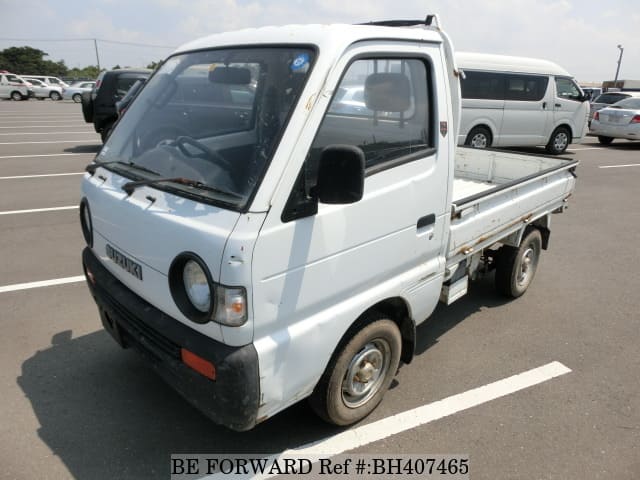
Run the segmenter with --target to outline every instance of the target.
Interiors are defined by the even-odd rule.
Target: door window
[[[569,100],[580,101],[582,96],[579,88],[576,83],[572,80],[567,78],[555,78],[556,86],[557,96],[563,99]]]

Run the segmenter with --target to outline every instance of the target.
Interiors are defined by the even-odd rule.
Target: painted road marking
[[[24,158],[41,157],[69,156],[90,155],[95,155],[91,152],[87,153],[64,153],[52,154],[18,155],[0,156],[0,159]]]
[[[0,180],[4,180],[25,179],[38,178],[49,177],[70,176],[77,175],[81,175],[85,172],[76,172],[72,173],[67,173],[49,174],[27,175],[18,176],[14,176],[0,177]]]
[[[76,209],[80,208],[77,206],[64,206],[62,207],[53,207],[49,208],[31,209],[22,210],[6,211],[0,211],[0,216],[3,215],[26,214],[29,213],[36,213],[56,211]]]
[[[90,130],[86,130],[84,131],[77,131],[55,132],[20,132],[0,133],[0,136],[7,136],[12,135],[10,136],[31,135],[47,135],[70,134],[83,134],[90,133]]]
[[[625,165],[615,165],[603,166],[599,166],[599,168],[604,169],[612,168],[616,168],[635,167],[640,166],[640,164],[627,164]]]
[[[73,128],[85,126],[85,124],[79,124],[67,125],[30,125],[8,126],[0,126],[0,129],[7,129],[30,128]],[[91,131],[90,129],[86,131]]]
[[[95,137],[91,139],[82,139],[70,140],[40,141],[18,142],[0,142],[0,145],[12,145],[33,144],[46,144],[67,143],[88,142],[92,142],[97,145]]]
[[[85,280],[85,276],[73,276],[75,277],[70,277],[41,281],[17,284],[4,286],[0,286],[0,293],[12,292],[15,291],[59,285],[72,283],[76,283],[81,282]]]
[[[289,455],[293,458],[316,456],[329,457],[349,451],[440,419],[545,382],[571,372],[571,369],[559,362],[555,361],[542,366],[456,395],[355,428],[343,432],[319,441],[300,446],[269,457],[269,460],[285,458]],[[220,474],[213,474],[201,480],[215,480],[229,477]],[[254,478],[267,478],[272,475],[266,475]]]
[[[603,148],[599,147],[588,147],[584,148],[579,148],[571,149],[567,149],[567,151],[577,151],[596,150],[603,150]]]

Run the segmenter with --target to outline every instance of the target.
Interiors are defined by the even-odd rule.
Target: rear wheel
[[[507,297],[516,298],[523,295],[531,283],[535,275],[541,251],[542,243],[542,238],[539,230],[535,229],[526,232],[522,241],[518,248],[507,246],[502,246],[497,257],[495,280],[496,290]]]
[[[58,101],[62,98],[59,92],[55,91],[52,91],[49,96],[53,101]]]
[[[82,101],[82,97],[81,94],[77,93],[73,95],[72,98],[75,103],[80,103]]]
[[[604,145],[608,145],[611,144],[614,139],[613,137],[603,136],[598,136],[598,142]]]
[[[469,133],[465,141],[465,145],[470,146],[474,148],[486,148],[491,146],[492,140],[491,132],[485,127],[479,126],[473,128]]]
[[[10,96],[12,100],[16,101],[20,101],[24,99],[23,95],[18,91],[13,91]]]
[[[401,337],[398,326],[392,321],[379,314],[374,321],[355,334],[334,356],[310,398],[310,405],[319,416],[328,422],[337,425],[350,425],[364,418],[379,404],[394,378],[400,361],[401,345]]]
[[[568,146],[571,142],[571,134],[569,130],[565,127],[558,127],[552,134],[546,147],[547,152],[555,155],[562,154],[566,150]]]

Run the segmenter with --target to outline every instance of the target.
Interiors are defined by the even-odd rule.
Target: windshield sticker
[[[300,71],[304,69],[308,66],[309,62],[309,54],[305,53],[301,53],[296,56],[291,64],[290,69],[293,71]]]

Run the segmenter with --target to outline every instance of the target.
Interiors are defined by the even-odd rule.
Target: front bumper
[[[88,286],[97,304],[104,327],[123,348],[132,347],[143,355],[163,378],[188,401],[214,421],[234,430],[243,431],[255,427],[259,403],[259,373],[257,352],[252,344],[241,347],[231,347],[210,338],[192,329],[157,309],[127,288],[102,265],[90,248],[83,250],[83,264]],[[212,381],[188,367],[180,360],[182,347],[213,363],[216,369],[216,380]]]

